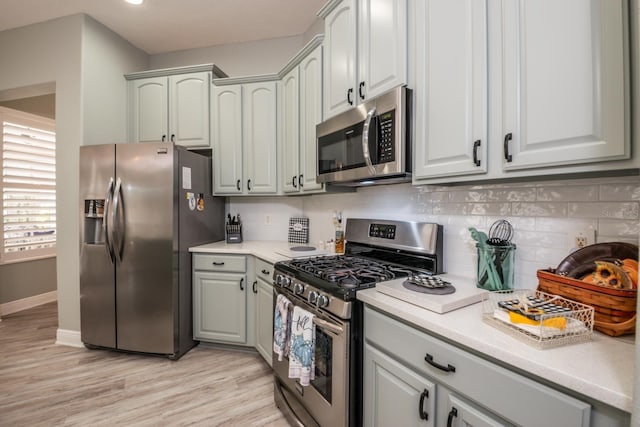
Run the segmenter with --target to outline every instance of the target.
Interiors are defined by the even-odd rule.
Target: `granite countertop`
[[[566,388],[629,413],[632,411],[632,398],[635,351],[635,343],[632,336],[614,338],[594,331],[592,341],[540,350],[493,327],[482,321],[482,303],[478,303],[443,314],[438,314],[381,293],[372,288],[357,292],[358,299],[369,305],[400,319],[409,324],[425,330],[491,358],[498,360],[501,364],[514,367],[529,374]]]
[[[626,412],[632,412],[632,399],[635,351],[635,343],[632,336],[612,338],[594,331],[592,341],[540,350],[487,324],[482,321],[482,304],[478,303],[443,314],[435,313],[379,292],[372,288],[357,292],[358,299],[407,323],[417,327],[497,361],[504,366],[513,367],[522,372],[581,394]],[[232,244],[221,241],[190,248],[190,252],[252,255],[271,263],[286,260],[295,255],[289,248],[297,245],[279,241],[254,241]]]

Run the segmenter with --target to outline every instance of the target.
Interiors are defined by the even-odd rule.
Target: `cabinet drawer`
[[[246,272],[246,257],[243,256],[208,254],[199,254],[197,253],[193,255],[193,269],[196,270],[217,271],[226,272]]]
[[[590,405],[513,372],[452,345],[367,307],[365,311],[365,338],[367,342],[387,352],[396,359],[477,403],[512,422],[521,425],[543,425],[588,426],[590,419]],[[425,360],[428,354],[434,363],[442,368],[434,367]]]
[[[273,283],[273,264],[270,263],[258,258],[255,258],[255,271],[256,277],[261,278],[268,283]]]

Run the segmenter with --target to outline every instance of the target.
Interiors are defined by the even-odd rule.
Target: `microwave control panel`
[[[394,132],[394,124],[395,110],[386,112],[378,116],[379,126],[378,153],[378,164],[395,161],[394,144],[395,137]]]

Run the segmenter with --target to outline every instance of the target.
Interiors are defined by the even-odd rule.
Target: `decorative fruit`
[[[619,266],[613,263],[605,261],[595,261],[596,269],[592,274],[594,283],[601,286],[617,289],[633,289],[633,284],[628,274]]]
[[[628,258],[622,261],[621,267],[629,277],[632,283],[632,288],[637,290],[638,284],[638,261]]]

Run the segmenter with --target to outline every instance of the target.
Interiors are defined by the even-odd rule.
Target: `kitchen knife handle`
[[[294,176],[292,178],[292,184],[294,188],[297,188],[297,178],[298,177]]]
[[[479,139],[474,142],[473,149],[473,162],[478,168],[481,164],[481,162],[479,158],[478,157],[478,149],[480,148],[481,144],[481,140]]]
[[[447,423],[447,427],[452,427],[453,419],[455,417],[457,417],[457,409],[454,407],[453,406],[451,410],[449,413]]]
[[[435,362],[433,357],[432,355],[427,353],[424,360],[432,366],[443,371],[448,372],[455,372],[456,368],[453,366],[449,364],[447,364],[447,366],[439,364],[440,363]]]
[[[240,185],[241,181],[242,180],[238,179],[236,185],[238,191],[240,191],[241,190]]]
[[[298,182],[301,189],[303,186],[303,174],[300,174],[298,178]]]
[[[512,133],[505,134],[503,146],[504,153],[504,157],[507,162],[511,162],[512,160],[512,156],[509,152],[509,143],[512,139]]]
[[[423,389],[425,390],[421,393],[419,404],[419,413],[420,419],[424,420],[428,420],[428,414],[424,409],[424,403],[425,399],[429,397],[429,394],[427,389]]]
[[[257,281],[258,280],[254,281],[252,285],[252,289],[253,293],[257,294],[258,293],[257,290]]]
[[[240,290],[243,291],[244,291],[244,285],[243,287],[244,279],[245,278],[241,278],[240,281]]]

